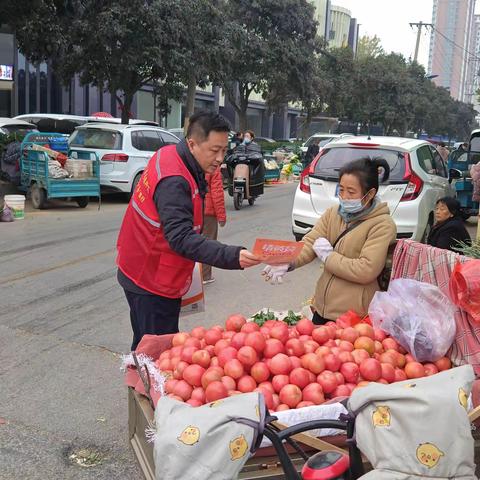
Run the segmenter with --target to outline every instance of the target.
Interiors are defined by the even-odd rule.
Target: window
[[[444,161],[438,152],[434,147],[430,147],[433,158],[433,161],[436,172],[437,175],[443,177],[447,178],[448,177],[447,172]]]
[[[340,170],[343,166],[352,161],[367,157],[373,158],[378,157],[383,158],[388,162],[390,169],[389,183],[395,183],[404,182],[405,166],[404,154],[402,152],[373,148],[330,148],[327,147],[316,165],[314,175],[327,179],[338,180]]]
[[[165,132],[159,132],[162,139],[165,145],[177,144],[179,141],[175,136]]]
[[[82,128],[74,131],[70,138],[69,143],[69,147],[81,147],[102,149],[111,150],[120,150],[122,147],[122,135],[118,132],[109,130],[105,130],[90,128]]]
[[[162,140],[159,135],[157,131],[151,130],[140,130],[131,133],[132,142],[132,146],[138,150],[142,151],[155,152],[164,145]]]
[[[420,167],[428,174],[431,175],[436,174],[436,172],[433,164],[433,160],[430,149],[428,145],[424,145],[417,150],[417,156]]]

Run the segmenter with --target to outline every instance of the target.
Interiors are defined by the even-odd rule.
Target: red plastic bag
[[[449,286],[451,299],[457,306],[471,315],[474,321],[480,322],[480,260],[471,260],[464,263],[457,263],[452,273]]]
[[[366,319],[362,319],[357,313],[352,310],[349,310],[338,318],[336,321],[337,325],[341,328],[353,327],[355,325],[362,322],[365,323],[371,323]]]

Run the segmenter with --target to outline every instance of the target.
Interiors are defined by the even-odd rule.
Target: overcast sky
[[[410,27],[409,23],[422,21],[431,24],[433,0],[333,0],[332,4],[346,7],[352,12],[352,16],[357,19],[360,24],[360,35],[379,36],[382,41],[382,45],[387,52],[392,51],[402,53],[406,58],[413,57],[415,48],[416,36],[416,31]],[[430,35],[430,31],[424,28],[421,38],[419,62],[428,67],[428,54]],[[480,13],[480,2],[477,2],[477,13]]]

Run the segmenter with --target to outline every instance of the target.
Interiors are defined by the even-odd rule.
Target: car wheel
[[[421,242],[422,243],[426,244],[430,233],[433,226],[433,218],[431,213],[424,232],[422,237]]]
[[[83,197],[80,197],[76,198],[76,202],[79,207],[81,208],[85,208],[88,206],[89,202],[89,197],[87,196]]]
[[[293,232],[293,234],[295,238],[296,241],[302,241],[302,240],[304,236],[303,234],[300,234]]]
[[[256,198],[254,197],[252,197],[248,199],[248,202],[250,206],[253,206],[255,202]]]
[[[41,187],[36,183],[34,183],[31,187],[31,196],[32,204],[35,209],[44,209],[46,208],[47,198],[47,193],[45,189]]]
[[[127,195],[126,193],[127,201],[130,201],[131,197],[132,197],[135,190],[141,177],[143,172],[141,172],[136,175],[132,184],[132,188],[130,192]]]

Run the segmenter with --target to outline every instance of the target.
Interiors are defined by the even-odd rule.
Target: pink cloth
[[[148,334],[143,336],[135,352],[137,355],[144,354],[150,357],[154,361],[156,361],[164,350],[171,348],[174,334],[162,335],[161,336]],[[128,367],[125,376],[125,384],[130,387],[134,388],[140,395],[145,395],[145,388],[136,368],[134,367]],[[155,407],[160,397],[160,392],[156,391],[152,384],[150,390],[150,395]],[[153,378],[151,378],[151,382],[153,383]]]
[[[408,278],[438,286],[442,292],[450,298],[449,284],[451,276],[457,262],[468,262],[469,258],[450,251],[436,248],[409,240],[399,240],[395,250],[392,268],[392,279],[403,278]],[[476,374],[480,376],[480,324],[476,323],[468,313],[457,307],[455,315],[457,331],[454,343],[450,351],[450,357],[454,365],[471,364]]]

